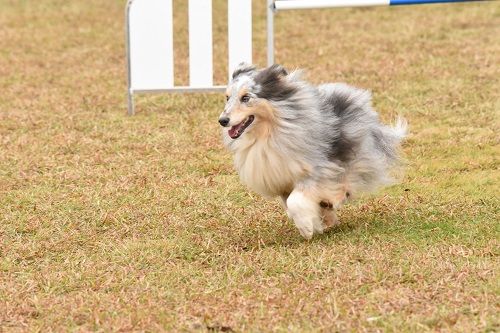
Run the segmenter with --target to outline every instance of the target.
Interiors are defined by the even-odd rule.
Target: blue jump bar
[[[422,4],[443,3],[450,3],[467,2],[480,1],[484,1],[482,0],[390,0],[390,4],[391,6],[396,5],[411,5]]]
[[[385,6],[408,5],[426,4],[447,3],[472,2],[483,1],[485,0],[275,0],[272,9],[276,11],[286,10],[301,9],[326,8],[354,7]]]

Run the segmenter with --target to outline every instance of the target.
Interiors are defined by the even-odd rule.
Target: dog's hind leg
[[[336,225],[340,224],[340,221],[339,221],[332,203],[325,201],[321,201],[320,203],[321,211],[321,215],[323,223],[323,226],[325,231],[331,228]]]
[[[341,184],[340,186],[324,192],[320,194],[325,198],[329,199],[324,199],[319,202],[319,206],[321,207],[321,216],[323,221],[324,229],[325,230],[329,229],[334,226],[340,224],[340,222],[336,214],[336,209],[337,209],[348,200],[351,196],[349,189],[348,190],[349,186],[345,184]]]
[[[321,208],[318,204],[317,200],[306,193],[306,192],[295,189],[286,200],[289,216],[291,217],[302,236],[307,239],[311,239],[314,233],[322,233],[324,229],[321,216]]]

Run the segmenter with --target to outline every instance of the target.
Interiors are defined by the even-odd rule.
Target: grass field
[[[341,212],[342,226],[309,242],[303,240],[276,202],[263,199],[240,184],[229,154],[222,148],[217,120],[225,97],[215,94],[145,96],[138,98],[137,116],[127,118],[123,20],[124,1],[0,0],[0,331],[242,331],[459,332],[491,332],[499,330],[499,255],[500,2],[410,7],[286,12],[276,17],[277,61],[289,67],[304,67],[313,82],[342,81],[373,90],[375,107],[387,123],[400,114],[408,119],[411,133],[403,148],[409,166],[401,184],[348,205]],[[186,15],[186,1],[176,0],[176,82],[186,84]],[[215,0],[216,83],[224,83],[226,72],[225,1]],[[254,29],[255,63],[265,65],[265,1],[254,1]]]

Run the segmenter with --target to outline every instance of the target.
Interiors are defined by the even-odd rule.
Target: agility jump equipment
[[[141,93],[182,92],[200,92],[223,91],[226,87],[213,85],[213,50],[212,27],[212,0],[188,0],[189,57],[189,86],[174,86],[173,16],[172,0],[128,0],[126,7],[126,37],[128,80],[128,115],[134,114],[134,95]],[[278,11],[303,9],[405,5],[467,2],[483,0],[267,0],[267,65],[274,64],[274,16]],[[252,0],[228,0],[228,77],[240,62],[252,63]]]

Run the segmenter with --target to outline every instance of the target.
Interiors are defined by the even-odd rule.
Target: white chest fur
[[[262,195],[272,197],[291,192],[296,182],[304,175],[307,166],[293,159],[293,156],[287,156],[284,152],[272,147],[268,140],[258,140],[251,143],[240,145],[235,151],[235,166],[239,174],[242,181],[253,190]]]

